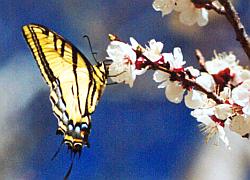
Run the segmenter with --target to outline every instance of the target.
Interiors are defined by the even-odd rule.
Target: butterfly
[[[80,152],[84,146],[89,146],[88,138],[90,133],[91,125],[91,115],[95,110],[96,106],[102,95],[107,83],[108,69],[104,62],[99,62],[95,65],[91,65],[87,58],[69,41],[55,32],[42,25],[36,24],[29,24],[22,27],[23,35],[35,59],[43,77],[50,89],[50,100],[52,104],[53,113],[58,118],[58,125],[57,134],[60,134],[64,136],[63,142],[67,144],[69,148],[74,152]]]

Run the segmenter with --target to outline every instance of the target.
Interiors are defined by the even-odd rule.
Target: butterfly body
[[[108,73],[107,68],[103,62],[92,66],[85,56],[69,41],[64,38],[53,31],[44,26],[36,24],[29,24],[23,27],[23,34],[35,58],[41,73],[50,88],[50,98],[53,111],[58,120],[58,125],[57,134],[60,134],[64,135],[64,141],[73,152],[80,152],[83,146],[88,145],[88,138],[91,127],[91,115],[95,110],[95,108],[106,86]]]

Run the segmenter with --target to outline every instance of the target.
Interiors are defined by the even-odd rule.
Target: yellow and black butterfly
[[[42,25],[34,24],[29,24],[22,27],[23,34],[31,50],[43,77],[50,88],[50,98],[53,111],[58,120],[58,125],[57,134],[61,134],[64,135],[64,141],[73,152],[80,152],[84,146],[88,146],[88,137],[90,133],[91,125],[91,115],[95,110],[95,108],[104,90],[107,83],[108,71],[104,62],[93,65],[86,58],[72,43],[48,28]]]

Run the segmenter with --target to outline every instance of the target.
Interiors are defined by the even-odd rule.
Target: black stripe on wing
[[[56,80],[56,78],[53,73],[53,72],[50,68],[48,63],[46,59],[46,57],[43,51],[39,41],[36,34],[31,26],[27,26],[28,30],[30,31],[31,37],[34,43],[35,48],[36,48],[39,59],[35,56],[35,53],[30,43],[29,42],[27,37],[23,29],[23,34],[31,50],[34,57],[35,58],[38,65],[41,70],[41,73],[44,78],[44,79],[49,80],[52,85],[52,82]],[[44,76],[46,75],[42,73],[42,69],[45,72],[47,77]],[[41,62],[41,66],[40,67],[39,62]]]
[[[71,46],[72,50],[73,51],[71,52],[76,51],[78,55],[79,54],[84,61],[87,67],[92,67],[92,65],[88,60],[84,54],[76,47],[67,39],[63,37],[57,33],[43,25],[38,24],[34,23],[32,23],[25,26],[31,27],[40,28],[45,35],[49,36],[49,32],[50,32],[55,36],[53,40],[54,42],[54,46],[57,46],[56,41],[58,39],[59,39],[64,43],[66,43]],[[58,47],[54,48],[57,49],[58,49]],[[62,51],[61,54],[64,54]],[[63,46],[65,46],[64,44]]]

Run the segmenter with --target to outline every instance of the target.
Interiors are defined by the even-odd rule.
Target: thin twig
[[[191,0],[197,8],[204,8],[208,10],[213,10],[217,12],[219,14],[225,14],[225,10],[223,6],[218,6],[215,2],[214,4],[214,0]]]
[[[235,31],[236,35],[236,40],[240,42],[242,47],[247,55],[250,61],[250,40],[246,31],[243,25],[240,20],[240,18],[238,15],[238,14],[230,0],[218,0],[225,9],[225,15],[226,17],[233,27]]]
[[[208,3],[204,5],[207,10],[213,10],[219,14],[224,15],[226,14],[225,10],[223,6],[221,7],[217,5],[212,2],[210,3]]]
[[[201,69],[200,70],[204,72],[207,72],[205,66],[205,59],[203,55],[199,49],[196,49],[195,52],[196,57],[199,63]]]
[[[214,100],[217,104],[222,104],[224,103],[222,99],[215,93],[207,91],[204,87],[197,83],[193,80],[188,79],[184,79],[184,81],[185,81],[191,85],[192,87],[193,85],[193,88],[206,94],[208,98],[210,98]]]

